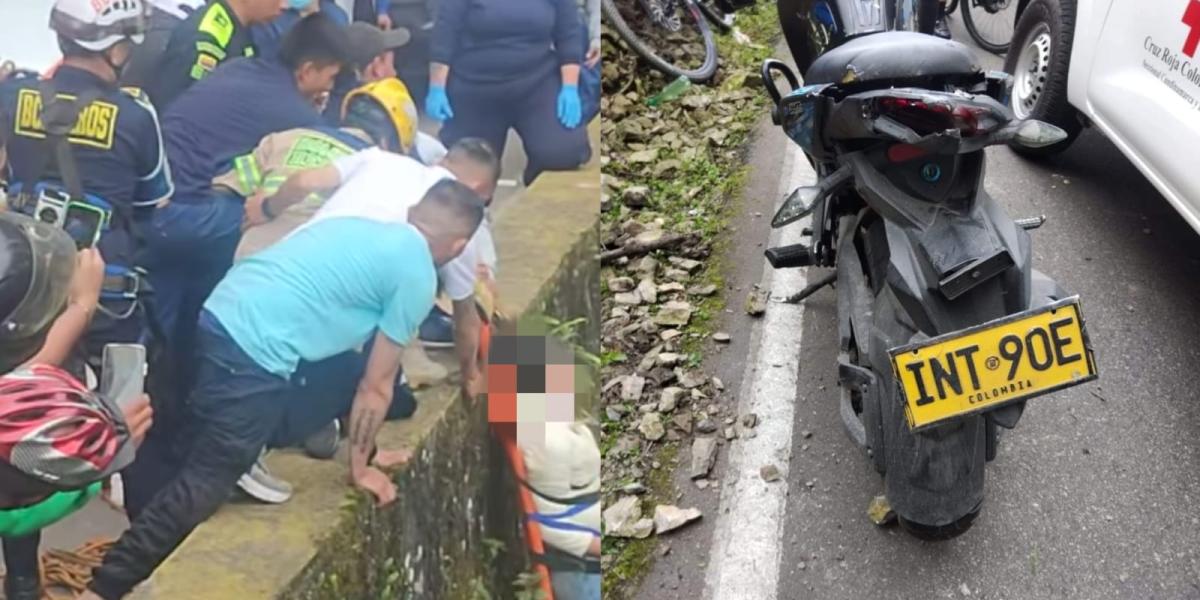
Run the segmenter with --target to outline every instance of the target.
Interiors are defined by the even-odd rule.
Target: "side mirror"
[[[1048,123],[1032,119],[1021,122],[1012,138],[1012,143],[1028,148],[1039,148],[1049,146],[1067,139],[1068,135],[1064,130]]]

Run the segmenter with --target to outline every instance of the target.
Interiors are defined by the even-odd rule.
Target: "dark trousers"
[[[301,363],[292,379],[292,398],[289,402],[282,422],[271,438],[269,446],[279,448],[298,445],[307,437],[318,431],[335,419],[348,418],[358,384],[365,373],[369,347],[362,352],[348,352],[314,363]],[[398,376],[393,389],[393,399],[385,419],[390,420],[410,418],[416,409],[415,398],[408,384],[401,384]]]
[[[581,122],[583,127],[599,114],[602,91],[601,72],[602,62],[598,62],[591,68],[581,64],[579,87],[581,99],[582,117]],[[588,26],[589,18],[584,12],[581,16],[583,35],[583,55],[585,57],[590,46],[590,36]]]
[[[489,142],[499,155],[503,155],[508,129],[515,129],[522,141],[528,160],[524,176],[525,183],[529,184],[543,171],[574,170],[589,160],[591,153],[585,124],[569,130],[559,122],[557,115],[557,99],[561,86],[561,77],[556,65],[535,69],[530,75],[509,81],[483,83],[457,76],[452,68],[446,91],[455,117],[446,122],[440,134],[442,142],[447,146],[464,137],[480,137]]]
[[[408,28],[411,35],[410,41],[404,48],[394,52],[394,65],[398,77],[404,82],[417,105],[423,112],[424,100],[428,91],[431,31],[422,28],[432,20],[431,0],[427,4],[426,0],[391,0],[389,14],[395,26]]]
[[[185,398],[195,378],[195,328],[203,303],[231,266],[240,237],[240,227],[244,211],[242,198],[231,192],[215,192],[203,199],[173,201],[157,211],[145,237],[146,247],[140,262],[148,271],[148,277],[154,289],[154,311],[173,355],[172,359],[178,394]]]
[[[197,330],[197,380],[190,402],[193,418],[181,436],[187,448],[184,460],[174,475],[137,515],[94,574],[92,589],[105,599],[120,598],[151,574],[197,526],[215,513],[233,489],[238,478],[250,468],[282,419],[287,402],[288,380],[265,371],[240,349],[216,319],[204,312]]]
[[[17,538],[3,538],[2,543],[6,573],[7,577],[37,577],[39,573],[39,563],[38,558],[41,533],[37,532],[26,536]]]

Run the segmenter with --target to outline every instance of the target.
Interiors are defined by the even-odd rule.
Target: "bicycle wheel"
[[[965,26],[972,39],[982,48],[995,54],[1001,54],[1007,52],[1012,39],[1015,26],[1015,15],[1018,2],[1014,0],[963,0],[962,12]]]
[[[613,27],[625,42],[653,67],[672,78],[683,76],[697,83],[704,83],[715,74],[718,64],[716,43],[708,23],[693,0],[602,0],[601,6],[605,23]],[[653,19],[644,6],[652,3],[656,6],[671,8],[663,20],[674,20],[679,25],[673,30]]]
[[[718,31],[722,33],[726,33],[732,30],[734,14],[730,13],[726,13],[706,0],[697,0],[697,4],[703,14]]]
[[[960,0],[950,0],[946,5],[945,10],[945,14],[948,15],[954,12],[958,6]]]

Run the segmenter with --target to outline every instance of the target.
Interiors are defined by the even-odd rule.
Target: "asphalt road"
[[[984,509],[971,532],[942,544],[922,543],[896,528],[878,528],[866,519],[867,503],[883,486],[864,454],[847,438],[837,414],[835,305],[831,289],[809,298],[804,309],[792,432],[785,477],[786,503],[776,543],[779,562],[773,598],[940,598],[1200,598],[1200,408],[1192,379],[1200,358],[1200,238],[1114,146],[1095,131],[1086,131],[1066,154],[1045,163],[1032,163],[1001,147],[988,150],[986,188],[1015,217],[1047,215],[1047,225],[1032,233],[1035,266],[1082,296],[1083,313],[1096,351],[1101,380],[1031,401],[1017,429],[1003,432],[998,459],[988,466]],[[718,598],[704,578],[713,559],[762,550],[757,545],[731,546],[717,534],[732,518],[713,489],[699,491],[681,474],[679,504],[703,509],[704,522],[659,542],[671,550],[656,563],[636,598]],[[749,285],[764,280],[762,250],[790,141],[765,121],[750,155],[753,172],[732,229],[736,232],[727,291],[730,306],[740,307]],[[715,350],[707,366],[743,397],[724,401],[747,403],[744,377],[781,359],[760,354],[761,328],[739,311],[726,313],[723,328],[735,333],[732,347]],[[741,473],[730,473],[726,446],[716,468],[725,490],[756,475],[758,465],[739,465]],[[998,69],[999,59],[989,56],[984,62]],[[754,513],[754,505],[734,509]]]

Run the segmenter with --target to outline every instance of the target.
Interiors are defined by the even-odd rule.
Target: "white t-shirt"
[[[338,159],[332,163],[339,173],[341,185],[308,222],[296,230],[298,231],[324,219],[340,217],[358,217],[387,222],[407,222],[409,208],[418,203],[429,189],[440,180],[453,177],[449,171],[441,167],[424,165],[415,159],[374,148],[370,148]],[[438,269],[446,293],[453,300],[459,301],[468,299],[473,295],[477,277],[477,265],[483,263],[495,275],[495,252],[486,218],[459,256]]]
[[[426,165],[432,165],[442,160],[448,152],[447,148],[436,138],[423,132],[417,132],[416,138],[414,142],[417,157]]]
[[[544,440],[529,439],[518,429],[518,443],[523,453],[529,485],[543,494],[560,499],[567,499],[600,491],[601,458],[599,449],[590,430],[583,424],[559,422],[544,422]],[[546,544],[578,557],[584,557],[593,539],[599,535],[601,519],[601,504],[597,502],[575,515],[561,520],[569,524],[594,530],[596,534],[538,524]],[[573,506],[555,503],[534,493],[533,499],[539,513],[546,514],[562,513]]]

